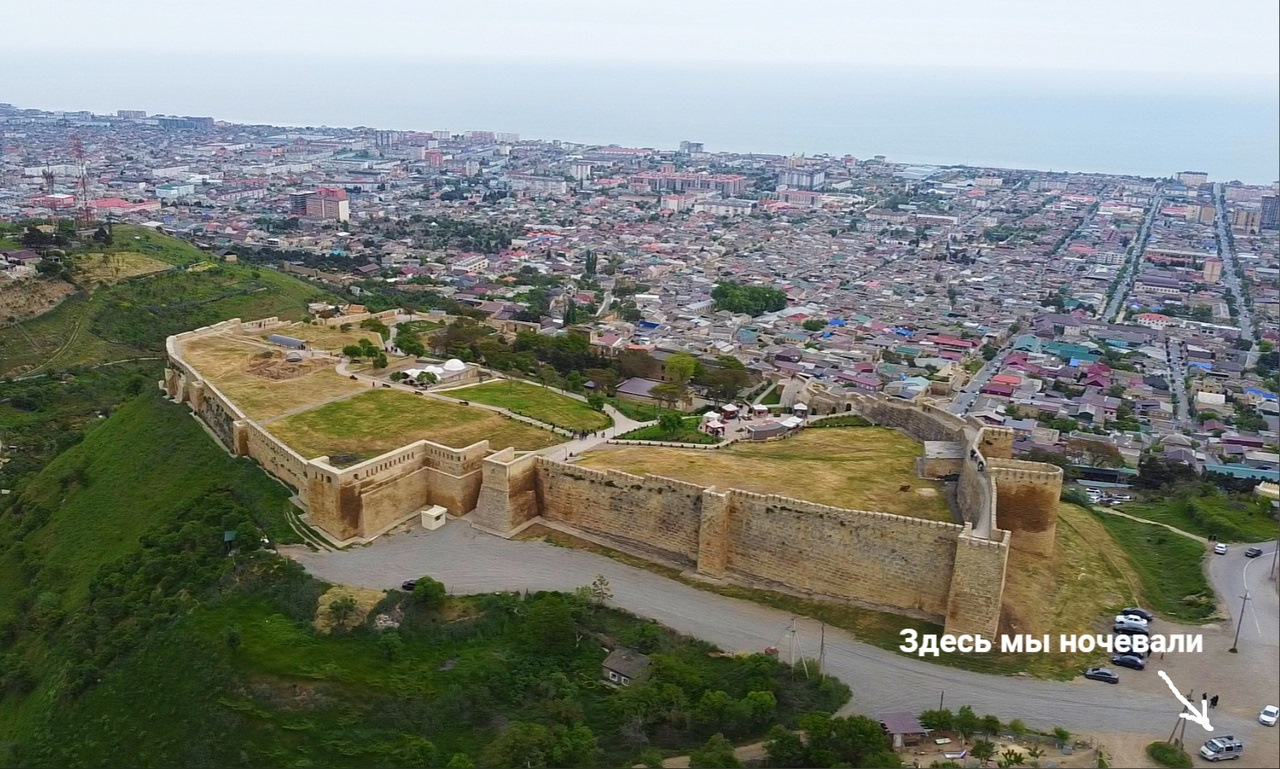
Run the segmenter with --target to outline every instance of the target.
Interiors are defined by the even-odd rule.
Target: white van
[[[1238,759],[1242,756],[1244,747],[1242,742],[1232,736],[1227,736],[1207,740],[1200,750],[1200,755],[1207,760],[1213,762]]]

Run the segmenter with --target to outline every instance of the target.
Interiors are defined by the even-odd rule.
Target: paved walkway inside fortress
[[[760,605],[714,594],[591,553],[535,541],[509,541],[474,530],[463,520],[452,520],[434,533],[419,529],[382,538],[367,546],[343,551],[316,553],[296,545],[281,549],[317,577],[333,583],[380,589],[396,588],[405,580],[426,574],[443,581],[453,594],[471,594],[502,591],[574,590],[605,574],[615,596],[610,603],[731,651],[757,652],[774,645],[787,655],[786,634],[792,615]],[[1018,717],[1034,727],[1062,726],[1073,732],[1134,732],[1167,736],[1181,708],[1152,669],[1141,673],[1123,671],[1119,687],[1083,680],[1067,683],[975,674],[899,655],[858,642],[839,629],[826,629],[826,670],[848,684],[854,695],[845,712],[920,711],[937,707],[941,692],[949,709],[971,704],[979,714],[992,713],[1007,721]],[[1251,741],[1253,750],[1265,751],[1275,744],[1275,731],[1258,726],[1252,717],[1263,703],[1234,702],[1235,666],[1226,651],[1233,628],[1205,627],[1205,654],[1171,656],[1159,664],[1179,686],[1202,692],[1206,687],[1221,689],[1225,706],[1212,712],[1216,735],[1235,733]],[[810,619],[797,621],[797,657],[817,658],[819,626]],[[1187,744],[1197,744],[1208,736],[1198,725],[1187,725]],[[1167,623],[1161,623],[1161,632],[1183,632]]]

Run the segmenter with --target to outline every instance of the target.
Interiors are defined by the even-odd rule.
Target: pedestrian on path
[[[1210,700],[1210,708],[1216,709],[1219,702],[1219,695],[1214,695]]]

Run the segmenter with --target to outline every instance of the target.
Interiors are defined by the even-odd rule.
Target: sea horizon
[[[370,127],[389,130],[493,130],[535,139],[673,149],[684,140],[702,142],[710,152],[850,155],[861,159],[883,154],[892,162],[1165,177],[1183,170],[1203,170],[1214,180],[1268,185],[1280,178],[1280,99],[1270,80],[1215,82],[1211,80],[1152,81],[1094,73],[1069,77],[1036,73],[933,72],[919,69],[857,69],[845,67],[720,67],[548,64],[331,58],[327,70],[313,59],[198,56],[185,65],[158,68],[135,53],[93,58],[93,81],[57,75],[90,65],[75,53],[40,65],[47,79],[34,78],[32,63],[0,52],[0,66],[18,74],[0,87],[0,100],[21,108],[112,113],[119,109],[142,109],[151,114],[207,115],[228,122],[300,127]]]

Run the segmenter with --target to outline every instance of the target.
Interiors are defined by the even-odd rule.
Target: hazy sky
[[[858,67],[935,67],[1109,74],[1173,80],[1190,75],[1280,80],[1280,4],[1273,0],[1233,0],[1224,4],[1195,0],[451,0],[14,0],[5,4],[5,27],[22,34],[6,36],[6,48],[34,53],[124,51],[302,55],[326,52],[335,56],[495,61],[504,59],[535,63],[570,61],[667,64],[720,63],[848,65]]]

